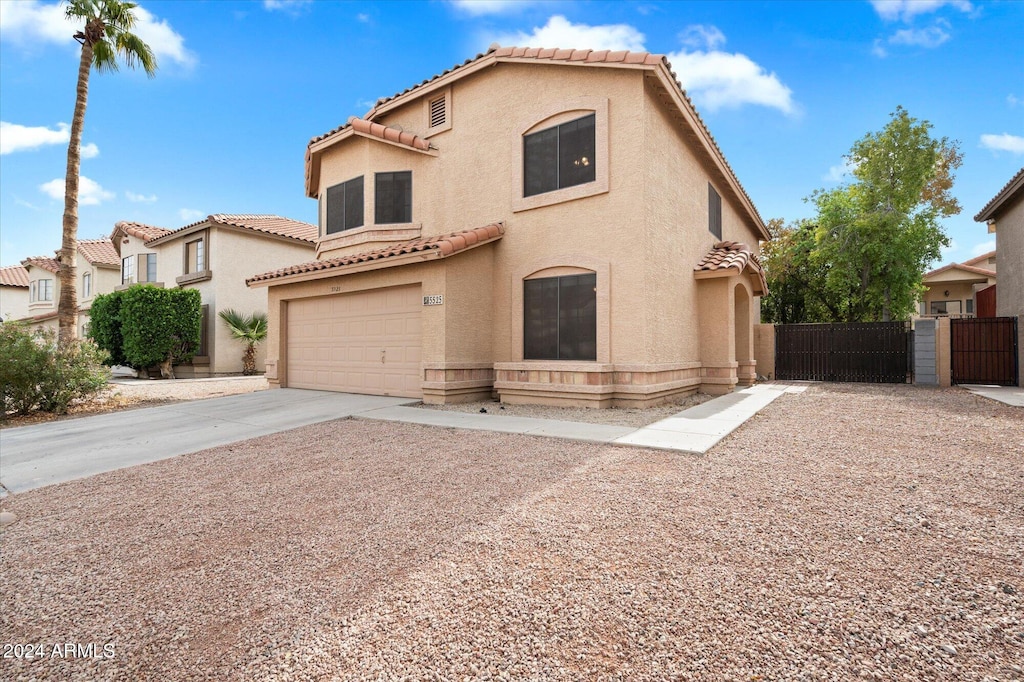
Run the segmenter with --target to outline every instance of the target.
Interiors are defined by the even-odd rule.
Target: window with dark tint
[[[709,182],[708,188],[709,224],[709,230],[717,239],[722,240],[722,212],[721,197]]]
[[[524,196],[530,196],[594,181],[596,177],[595,148],[595,114],[524,136]]]
[[[363,226],[364,222],[364,211],[363,207],[364,193],[364,184],[363,175],[327,189],[326,234],[331,234]]]
[[[378,173],[375,177],[375,223],[379,224],[400,223],[412,223],[412,186],[411,171]]]
[[[596,360],[596,274],[591,274],[524,280],[524,359]]]

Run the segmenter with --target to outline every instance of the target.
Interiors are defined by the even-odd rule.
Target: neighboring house
[[[984,296],[983,291],[996,284],[996,250],[961,263],[953,263],[931,271],[925,274],[922,281],[927,289],[923,295],[920,304],[919,314],[923,317],[947,316],[956,317],[975,317],[978,313],[977,303],[980,296]]]
[[[29,278],[27,269],[20,265],[0,267],[0,321],[7,321],[19,319],[28,316],[29,308]]]
[[[755,299],[767,290],[756,252],[768,235],[759,214],[662,56],[646,53],[494,47],[486,53],[378,103],[364,116],[310,141],[306,154],[306,193],[319,201],[318,260],[249,277],[249,286],[268,287],[270,325],[266,371],[272,385],[415,397],[434,403],[465,401],[498,394],[503,401],[595,406],[648,406],[697,389],[720,394],[756,380],[752,342]]]
[[[230,307],[242,313],[267,312],[264,292],[247,289],[244,278],[255,270],[277,268],[309,259],[314,253],[317,229],[314,225],[272,215],[237,215],[215,214],[195,223],[173,230],[125,221],[116,223],[111,239],[118,249],[120,266],[119,289],[138,283],[147,283],[162,287],[194,288],[201,292],[203,307],[203,330],[200,350],[189,366],[175,369],[177,376],[204,376],[241,373],[243,345],[230,337],[230,333],[217,314]],[[260,346],[257,356],[257,368],[263,368],[265,350]]]
[[[58,331],[57,310],[57,304],[59,300],[59,264],[56,259],[44,256],[26,258],[22,263],[28,274],[29,284],[29,293],[28,314],[21,320],[36,328],[49,328]]]
[[[1000,273],[996,296],[996,316],[1018,317],[1018,368],[1024,368],[1024,345],[1021,341],[1020,326],[1024,316],[1024,168],[1021,168],[975,217],[975,221],[987,223],[989,233],[995,233],[1000,263]]]

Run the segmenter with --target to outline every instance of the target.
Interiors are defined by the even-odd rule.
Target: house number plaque
[[[442,305],[443,303],[443,295],[428,295],[423,297],[423,306]]]

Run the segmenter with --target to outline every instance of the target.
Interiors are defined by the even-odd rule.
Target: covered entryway
[[[403,397],[422,397],[421,332],[422,297],[420,284],[405,286],[294,300],[287,303],[286,342],[287,370],[286,383],[288,387]]]

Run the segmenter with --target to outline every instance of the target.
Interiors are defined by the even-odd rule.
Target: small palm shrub
[[[225,309],[219,313],[219,317],[224,321],[233,337],[247,345],[243,354],[243,374],[248,375],[256,374],[255,356],[256,346],[266,338],[268,328],[266,314],[257,312],[247,316],[232,309]]]

